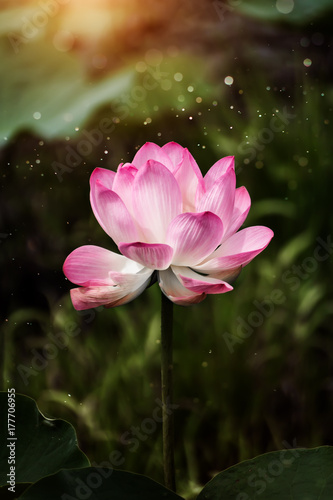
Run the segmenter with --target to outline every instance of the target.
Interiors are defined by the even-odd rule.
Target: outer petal
[[[234,207],[229,226],[225,229],[225,233],[223,239],[227,238],[237,231],[241,227],[245,220],[247,216],[251,206],[251,200],[248,192],[245,187],[241,187],[236,189],[235,194]]]
[[[199,293],[214,294],[224,293],[232,290],[233,288],[230,284],[221,280],[207,276],[203,276],[188,268],[184,267],[177,267],[173,266],[174,272],[182,284],[189,290],[193,292]]]
[[[235,172],[231,166],[222,176],[218,178],[202,197],[197,205],[197,212],[210,211],[219,216],[222,221],[225,228],[228,227],[231,220],[234,209],[234,204],[236,184],[236,179]]]
[[[75,249],[66,259],[63,266],[64,273],[69,280],[74,283],[83,286],[108,285],[114,285],[115,281],[112,277],[112,273],[127,273],[135,274],[142,271],[143,267],[135,262],[131,261],[122,255],[118,254],[97,246],[91,245],[86,245]]]
[[[112,239],[118,244],[119,241],[125,242],[136,241],[140,239],[141,235],[136,226],[133,219],[125,205],[119,196],[113,191],[107,188],[98,180],[95,183],[94,196],[91,196],[91,203],[93,211],[97,219],[101,226]]]
[[[178,305],[189,305],[201,302],[205,299],[206,295],[205,293],[197,293],[189,290],[182,285],[174,273],[172,267],[164,271],[159,271],[158,275],[159,277],[159,285],[162,291],[170,300]]]
[[[147,162],[139,171],[135,178],[133,186],[133,208],[137,223],[141,228],[145,236],[145,240],[150,243],[164,243],[167,228],[171,221],[181,212],[182,204],[180,189],[174,177],[166,167],[160,163],[153,160]]]
[[[234,156],[227,156],[217,161],[209,170],[205,175],[204,179],[206,190],[209,190],[217,179],[218,179],[224,174],[225,174],[230,167],[234,169]]]
[[[179,185],[182,194],[183,206],[183,211],[195,211],[195,204],[197,192],[202,194],[205,188],[203,178],[200,170],[196,162],[187,149],[184,149],[183,156],[174,173],[174,175]]]
[[[99,223],[104,230],[104,231],[108,233],[107,229],[103,222],[98,215],[96,198],[97,192],[101,183],[105,188],[112,189],[113,184],[114,180],[116,174],[113,171],[101,168],[95,168],[90,177],[90,200],[93,211],[96,218]]]
[[[149,284],[152,271],[145,269],[135,275],[124,275],[121,286],[98,286],[75,288],[71,290],[71,298],[75,309],[80,310],[89,309],[103,305],[107,308],[113,307],[128,303],[142,293]]]
[[[223,230],[223,225],[219,217],[211,212],[195,213],[188,213],[180,214],[171,222],[168,228],[166,238],[166,243],[172,247],[174,251],[172,262],[175,265],[181,265],[192,266],[200,262],[213,252],[221,242]]]
[[[164,244],[150,244],[139,242],[133,243],[119,243],[119,249],[123,255],[151,269],[167,269],[171,262],[173,253],[173,249],[169,246]]]
[[[234,269],[240,266],[244,267],[246,265],[257,255],[267,247],[274,234],[272,230],[263,226],[253,226],[242,230],[233,235],[229,238],[204,262],[195,268],[198,270],[204,269],[213,272],[220,270]]]
[[[116,174],[114,171],[102,168],[95,168],[90,177],[90,184],[91,192],[94,193],[95,189],[94,189],[97,181],[98,181],[103,184],[106,188],[112,189],[114,180]]]
[[[135,167],[139,169],[145,165],[149,160],[155,160],[163,164],[166,168],[172,172],[175,167],[167,154],[163,151],[161,147],[154,143],[148,142],[141,147],[135,155],[133,159],[132,163]]]

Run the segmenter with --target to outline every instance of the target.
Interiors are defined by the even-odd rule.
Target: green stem
[[[172,380],[173,362],[172,358],[173,348],[172,344],[173,328],[173,304],[162,292],[161,317],[161,373],[162,393],[163,415],[163,450],[164,472],[165,486],[174,491],[176,490],[175,477],[174,454],[174,421],[173,414],[170,410],[172,403],[173,394],[172,387]]]

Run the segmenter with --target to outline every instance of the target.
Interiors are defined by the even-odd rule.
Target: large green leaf
[[[333,500],[333,447],[324,446],[319,448],[309,449],[288,449],[265,454],[238,464],[218,474],[207,484],[197,498],[197,500],[250,500],[260,498],[264,500]]]
[[[79,498],[93,500],[183,500],[182,498],[158,483],[144,476],[123,471],[114,470],[110,468],[96,468],[90,467],[85,469],[73,470],[64,470],[43,479],[29,488],[20,498],[20,500],[60,500],[75,500]]]
[[[5,486],[1,486],[0,489],[0,496],[1,500],[13,500],[13,498],[19,498],[19,497],[30,485],[30,483],[20,483],[15,485],[15,490],[9,490],[9,487],[12,488],[9,484]]]
[[[54,46],[52,35],[56,19],[50,19],[46,31],[38,30],[38,36],[27,39],[22,36],[22,16],[19,9],[5,9],[0,15],[0,23],[9,28],[0,32],[0,55],[3,77],[0,81],[0,146],[18,132],[27,130],[41,137],[62,139],[66,137],[79,139],[82,129],[97,117],[101,120],[127,121],[132,119],[146,124],[155,119],[157,112],[187,109],[196,105],[195,96],[199,95],[202,99],[209,94],[210,87],[204,75],[202,64],[198,69],[199,59],[180,55],[175,57],[156,49],[136,54],[137,58],[119,55],[122,64],[102,72],[92,73],[88,62],[76,48],[63,53]],[[106,17],[111,14],[109,6],[105,12]],[[106,52],[112,50],[106,44],[104,48]],[[29,18],[29,9],[25,17]],[[94,128],[100,125],[94,122]]]
[[[27,129],[48,138],[72,136],[76,134],[75,128],[80,127],[99,106],[110,102],[124,92],[131,82],[135,73],[132,68],[126,68],[118,73],[110,72],[100,79],[92,79],[87,73],[82,63],[75,54],[60,52],[47,40],[32,40],[15,53],[7,40],[3,37],[0,41],[0,55],[3,78],[0,84],[1,92],[0,103],[1,109],[0,132],[0,143],[22,129]]]
[[[12,449],[12,456],[15,460],[15,478],[17,483],[32,483],[47,475],[55,473],[61,469],[85,467],[89,465],[88,459],[78,447],[75,431],[71,424],[62,420],[54,420],[46,418],[41,414],[34,400],[26,396],[15,394],[15,413],[10,415],[15,415],[15,428],[13,436],[9,436],[8,427],[8,392],[0,392],[0,413],[1,417],[0,430],[0,443],[7,443],[0,448],[0,487],[7,484],[9,469],[8,459]]]

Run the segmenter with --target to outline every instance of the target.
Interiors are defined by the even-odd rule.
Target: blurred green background
[[[0,8],[1,100],[0,146],[1,168],[0,246],[2,275],[1,306],[1,362],[4,372],[4,389],[11,387],[36,399],[45,415],[65,418],[77,428],[80,446],[95,464],[109,461],[113,450],[119,450],[116,466],[162,481],[161,424],[150,425],[160,396],[159,288],[155,285],[130,304],[116,309],[75,312],[68,293],[72,286],[61,273],[64,259],[75,248],[89,243],[115,249],[92,215],[89,200],[89,177],[95,166],[116,169],[120,162],[131,161],[137,149],[148,140],[160,145],[173,140],[190,150],[204,173],[221,156],[236,155],[237,186],[247,186],[253,205],[245,225],[268,225],[276,234],[268,248],[243,270],[232,293],[208,297],[202,304],[188,308],[175,307],[174,373],[176,413],[176,463],[179,492],[189,498],[219,470],[261,453],[291,446],[310,447],[333,443],[332,226],[332,110],[333,102],[332,1],[203,0],[158,2],[147,0],[40,0],[2,1]]]

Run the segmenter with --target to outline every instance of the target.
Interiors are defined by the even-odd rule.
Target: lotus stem
[[[3,331],[0,335],[0,389],[1,391],[5,391],[5,340],[5,334],[4,329]]]
[[[161,384],[162,388],[163,420],[162,424],[163,428],[163,451],[164,473],[165,486],[171,490],[176,492],[175,476],[174,453],[174,420],[173,411],[169,411],[172,408],[173,390],[172,378],[173,374],[173,304],[162,292],[161,315]]]

